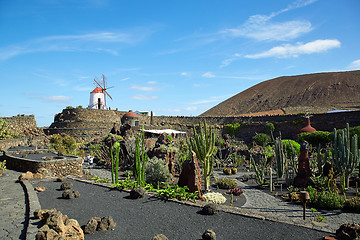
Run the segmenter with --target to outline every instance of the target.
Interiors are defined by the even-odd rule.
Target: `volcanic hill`
[[[200,115],[201,116],[230,116],[253,115],[263,115],[288,114],[304,112],[313,113],[322,113],[334,110],[360,110],[360,70],[356,71],[336,72],[309,74],[294,76],[285,76],[265,81],[245,90],[230,98],[222,102]]]

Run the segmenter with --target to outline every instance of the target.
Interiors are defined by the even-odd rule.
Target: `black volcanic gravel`
[[[80,225],[85,225],[91,217],[95,217],[112,216],[117,224],[114,231],[96,232],[93,234],[85,235],[85,239],[94,240],[100,239],[143,240],[150,239],[157,234],[162,233],[171,240],[192,240],[200,239],[204,231],[210,228],[214,230],[219,240],[230,239],[289,239],[293,240],[314,239],[319,239],[328,234],[318,231],[286,224],[282,224],[274,222],[255,219],[233,214],[222,212],[212,216],[207,216],[199,214],[200,208],[167,201],[167,202],[152,198],[146,197],[142,199],[134,200],[128,198],[129,193],[76,181],[71,181],[73,184],[73,190],[78,190],[81,194],[80,198],[67,200],[61,198],[62,191],[58,191],[62,182],[45,181],[40,183],[33,182],[46,187],[46,191],[38,193],[42,209],[47,209],[56,208],[69,217],[78,220]]]

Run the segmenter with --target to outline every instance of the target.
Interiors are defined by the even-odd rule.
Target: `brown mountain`
[[[360,70],[358,71],[336,72],[309,74],[294,76],[288,76],[280,77],[262,82],[220,103],[214,107],[203,113],[199,116],[226,116],[249,115],[284,114],[304,112],[315,113],[326,112],[331,110],[360,109]]]

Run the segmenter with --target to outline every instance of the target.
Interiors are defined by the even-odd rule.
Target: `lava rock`
[[[132,199],[136,199],[143,198],[145,196],[146,190],[142,187],[138,187],[140,188],[135,188],[131,190],[130,194],[130,198]]]
[[[95,232],[97,228],[99,223],[101,220],[101,218],[97,217],[93,217],[93,219],[92,217],[84,227],[84,234],[90,234]]]
[[[56,182],[64,182],[65,180],[65,178],[63,177],[58,177],[56,180]]]
[[[68,189],[66,190],[62,193],[62,198],[67,199],[71,199],[75,198],[75,196],[73,192],[74,191],[72,191]]]
[[[106,216],[102,218],[101,219],[101,220],[97,227],[97,231],[101,231],[112,230],[115,228],[116,224],[111,216]]]
[[[215,232],[211,229],[208,229],[203,233],[202,238],[204,240],[216,240],[216,236]]]
[[[22,173],[19,177],[19,181],[26,181],[24,180],[30,181],[33,177],[33,173],[29,171],[25,172],[27,173]]]
[[[168,240],[168,239],[165,235],[161,234],[159,234],[155,235],[152,239],[153,240]]]
[[[65,190],[70,189],[74,186],[73,185],[71,182],[66,182],[62,183],[62,185],[60,187],[61,190]]]
[[[217,208],[216,204],[211,203],[206,205],[202,208],[202,214],[207,215],[214,215],[218,213],[220,211]]]
[[[348,223],[346,224],[342,224],[338,230],[336,230],[336,238],[340,240],[347,240],[358,239],[360,236],[360,224],[354,223]]]
[[[41,192],[45,191],[45,187],[43,186],[37,186],[34,188],[37,192]]]
[[[73,191],[73,192],[75,198],[79,198],[80,197],[80,193],[77,191]]]

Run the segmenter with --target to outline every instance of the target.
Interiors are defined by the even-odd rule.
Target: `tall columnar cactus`
[[[111,161],[112,183],[118,183],[118,176],[119,162],[120,144],[119,142],[115,142],[110,151],[111,157]]]
[[[274,144],[275,149],[276,167],[277,174],[278,178],[283,178],[284,176],[286,165],[287,160],[286,157],[282,140],[281,141],[281,137],[277,137],[275,141],[275,146]]]
[[[145,151],[145,140],[144,131],[142,132],[141,147],[140,144],[139,136],[136,136],[136,140],[135,145],[136,145],[135,149],[134,162],[134,173],[135,181],[139,183],[140,185],[144,186],[145,184],[145,167],[148,156],[146,152]]]
[[[332,160],[334,165],[336,169],[340,174],[344,173],[345,175],[346,187],[349,187],[349,181],[350,175],[354,173],[356,168],[359,166],[360,158],[360,151],[358,148],[357,135],[355,134],[350,140],[349,125],[347,122],[346,128],[338,131],[338,132],[334,128],[334,146],[332,156]]]
[[[250,167],[254,169],[255,173],[255,179],[257,184],[259,185],[263,185],[267,182],[265,180],[266,162],[266,157],[263,158],[259,165],[256,164],[254,159],[251,153],[250,155]]]
[[[199,134],[196,130],[194,125],[193,130],[193,138],[190,138],[189,143],[193,152],[195,152],[196,156],[202,164],[202,168],[205,188],[205,191],[208,191],[210,186],[210,175],[213,169],[214,160],[211,156],[216,152],[215,141],[215,135],[209,126],[209,130],[205,121],[203,125],[199,124]]]

